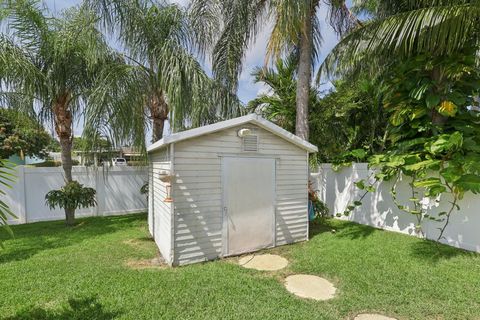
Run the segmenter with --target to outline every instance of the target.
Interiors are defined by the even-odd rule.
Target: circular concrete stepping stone
[[[360,314],[355,317],[354,320],[398,320],[394,318],[393,318],[378,314],[373,314],[363,313],[365,314]]]
[[[264,271],[274,271],[279,270],[285,268],[288,264],[288,260],[282,257],[277,255],[267,254],[261,255],[251,255],[243,257],[239,260],[239,265],[240,265],[246,268],[259,270]]]
[[[286,278],[285,285],[286,289],[290,292],[298,296],[303,298],[307,298],[317,300],[327,300],[333,298],[335,294],[336,290],[332,283],[327,280],[317,276],[309,275],[301,275],[293,275]]]

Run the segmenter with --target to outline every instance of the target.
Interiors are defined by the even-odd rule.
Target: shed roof
[[[146,148],[149,153],[159,149],[169,144],[193,138],[227,129],[233,127],[249,123],[254,124],[310,152],[317,152],[318,148],[312,144],[287,131],[271,122],[255,114],[251,114],[244,116],[204,126],[176,133],[165,137]]]

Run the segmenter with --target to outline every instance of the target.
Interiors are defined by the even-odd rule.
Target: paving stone
[[[288,260],[280,256],[271,254],[264,254],[260,255],[250,255],[243,257],[239,259],[239,265],[240,265],[246,268],[259,270],[264,271],[274,271],[279,270],[285,268],[288,264]]]
[[[334,297],[336,292],[336,289],[332,283],[327,280],[317,276],[311,275],[306,275],[300,274],[298,275],[293,275],[286,278],[285,282],[285,286],[288,291],[298,296],[303,298],[307,298],[317,300],[328,300]]]

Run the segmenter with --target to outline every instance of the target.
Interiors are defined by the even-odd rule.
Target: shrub
[[[313,188],[312,184],[310,183],[309,182],[308,193],[309,199],[311,202],[313,207],[314,217],[315,219],[324,218],[328,217],[329,213],[329,210],[326,204],[318,198],[317,192]]]
[[[52,190],[47,193],[45,197],[46,203],[51,209],[58,207],[64,209],[66,214],[66,225],[74,225],[74,218],[75,210],[81,208],[88,208],[96,205],[95,193],[96,194],[95,188],[85,187],[77,181],[70,181],[65,186],[58,190]]]
[[[144,161],[131,160],[133,161],[128,161],[127,164],[129,166],[144,166],[148,164]]]
[[[38,167],[57,167],[61,166],[61,161],[47,160],[46,161],[41,163],[33,164],[33,166]]]

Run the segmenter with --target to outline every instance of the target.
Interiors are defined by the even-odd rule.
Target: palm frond
[[[382,57],[394,56],[399,57],[413,55],[420,52],[430,52],[437,55],[447,55],[459,50],[476,39],[478,35],[478,21],[480,17],[480,2],[475,1],[471,3],[443,6],[428,7],[400,13],[366,23],[343,38],[327,57],[320,69],[317,81],[322,74],[334,75],[333,70],[338,73],[346,72],[360,63],[364,59],[370,59],[370,65],[382,63]]]
[[[104,136],[109,138],[113,145],[119,145],[132,144],[143,150],[146,144],[145,139],[145,132],[148,125],[147,118],[145,114],[146,94],[151,90],[149,80],[149,75],[146,69],[139,66],[134,66],[123,63],[118,63],[114,61],[104,67],[98,77],[95,85],[87,98],[87,102],[90,107],[85,112],[85,118],[84,137]]]
[[[35,52],[40,53],[43,47],[50,45],[44,42],[50,38],[49,35],[51,32],[48,19],[45,14],[47,9],[42,2],[35,0],[20,0],[16,1],[7,1],[5,5],[5,21],[7,26],[7,30],[11,32],[15,40],[20,43],[22,47],[26,49],[30,52]]]
[[[247,47],[254,42],[259,30],[264,24],[267,12],[267,0],[241,1],[228,0],[223,2],[222,11],[224,15],[224,27],[213,51],[213,70],[215,78],[232,91],[236,92],[238,82],[238,78],[242,70],[243,61]]]
[[[219,30],[223,30],[224,26],[222,18],[222,5],[220,0],[197,0],[191,2],[188,7],[187,12],[191,27],[192,34],[199,53],[203,58],[206,53],[211,54],[214,46],[219,36]]]

